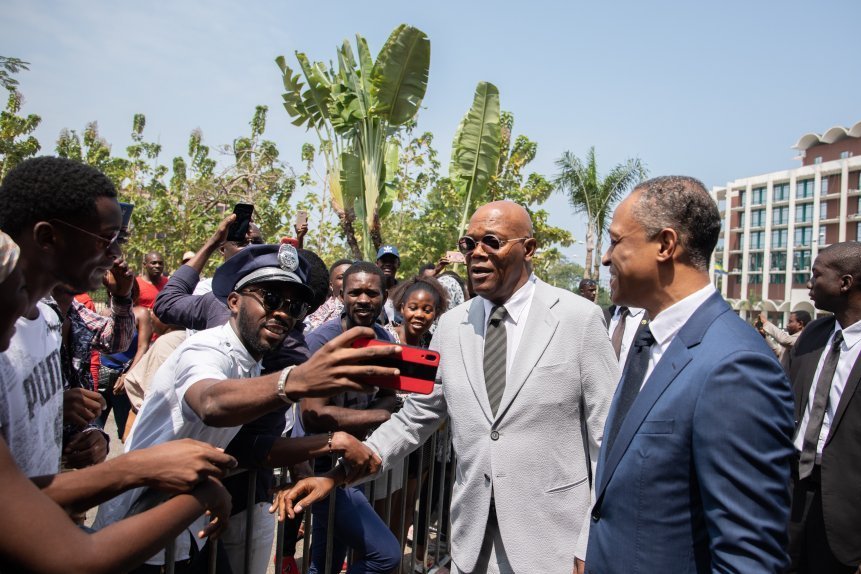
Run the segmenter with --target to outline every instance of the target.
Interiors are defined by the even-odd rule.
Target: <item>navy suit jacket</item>
[[[610,451],[601,450],[597,471],[595,495],[586,561],[587,572],[599,573],[706,572],[783,572],[789,562],[786,553],[793,423],[793,395],[783,370],[759,334],[737,316],[716,292],[693,313],[659,361],[631,408]],[[620,384],[607,419],[608,428],[615,414]]]

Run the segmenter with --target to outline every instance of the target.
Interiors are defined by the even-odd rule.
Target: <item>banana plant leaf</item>
[[[416,28],[403,24],[394,30],[381,50],[373,67],[371,80],[373,87],[372,93],[377,101],[372,112],[394,126],[401,125],[415,116],[426,92],[430,61],[430,42],[426,34]]]
[[[454,138],[450,168],[450,178],[460,193],[466,196],[459,231],[463,231],[474,198],[481,198],[486,192],[490,179],[496,172],[499,163],[501,140],[499,91],[493,84],[486,82],[479,82],[475,94],[473,104],[460,123]]]

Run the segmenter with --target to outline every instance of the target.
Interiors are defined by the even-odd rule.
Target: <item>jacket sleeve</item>
[[[199,280],[199,274],[188,265],[183,265],[178,268],[158,295],[153,306],[153,313],[165,324],[179,325],[188,329],[201,330],[207,328],[207,315],[209,304],[204,296],[192,295],[193,291]]]
[[[89,309],[82,304],[76,301],[72,303],[76,311],[87,326],[93,332],[92,348],[98,351],[109,354],[127,351],[134,336],[135,328],[135,321],[131,304],[118,303],[115,298],[112,302],[110,317],[105,317]]]
[[[695,405],[691,448],[694,468],[702,503],[711,556],[711,570],[715,572],[783,572],[788,565],[786,550],[790,502],[789,488],[790,462],[793,456],[791,437],[794,426],[792,393],[787,378],[774,359],[762,353],[745,350],[726,356],[711,368]]]
[[[767,334],[784,347],[791,347],[797,339],[798,335],[791,335],[787,332],[781,329],[772,323],[768,322],[764,322],[763,328]]]

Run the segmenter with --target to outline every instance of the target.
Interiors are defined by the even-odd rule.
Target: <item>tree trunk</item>
[[[598,234],[596,244],[594,255],[593,274],[592,277],[596,282],[599,282],[600,276],[600,271],[602,264],[602,253],[603,239],[602,234]]]
[[[591,222],[587,223],[586,240],[586,251],[584,265],[584,279],[592,279],[592,265],[594,246],[594,224]]]
[[[379,250],[383,243],[381,233],[381,225],[378,213],[375,212],[374,217],[373,225],[370,233],[373,246],[375,252]]]
[[[356,238],[355,229],[352,224],[356,216],[351,212],[345,212],[340,215],[340,223],[347,242],[354,260],[358,261],[363,259],[362,252]]]

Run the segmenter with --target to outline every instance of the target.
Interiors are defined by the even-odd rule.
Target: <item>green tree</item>
[[[551,285],[574,292],[577,292],[580,282],[584,275],[585,269],[579,264],[572,261],[564,255],[560,255],[556,261],[546,265],[544,270],[541,275],[542,279]]]
[[[402,24],[393,31],[373,62],[365,38],[357,35],[357,60],[349,43],[345,41],[338,51],[338,72],[320,62],[311,63],[305,54],[297,52],[303,82],[282,57],[275,59],[282,73],[284,106],[295,125],[313,129],[318,136],[320,153],[326,164],[326,184],[334,208],[338,213],[343,233],[354,256],[371,259],[382,242],[381,222],[392,203],[391,186],[387,185],[386,167],[391,172],[397,162],[393,136],[406,123],[415,117],[426,90],[430,58],[430,42],[422,31]]]
[[[630,189],[646,177],[647,169],[639,159],[628,159],[625,163],[614,166],[606,176],[602,178],[598,171],[594,147],[587,152],[585,162],[568,150],[555,162],[559,172],[555,179],[556,188],[566,194],[574,211],[585,214],[587,219],[585,272],[587,278],[598,279],[600,274],[603,238],[609,224],[609,216],[616,202]]]
[[[33,156],[41,149],[41,145],[35,137],[31,135],[37,128],[41,121],[40,116],[31,113],[26,116],[19,115],[24,102],[22,94],[17,91],[18,82],[12,75],[22,70],[28,70],[28,63],[16,58],[0,56],[0,83],[8,92],[6,107],[0,114],[0,181],[14,167],[23,160]]]

